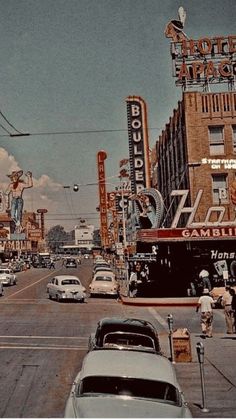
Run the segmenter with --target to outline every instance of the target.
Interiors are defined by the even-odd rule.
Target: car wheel
[[[84,303],[85,301],[85,299],[83,298],[79,300],[80,303]]]
[[[52,299],[52,297],[50,293],[49,292],[48,297],[51,301]]]

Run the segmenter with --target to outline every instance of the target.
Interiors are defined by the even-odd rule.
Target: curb
[[[137,297],[133,298],[121,295],[120,294],[120,299],[122,304],[126,305],[143,306],[196,306],[197,304],[198,298],[193,297],[183,298],[143,298]]]

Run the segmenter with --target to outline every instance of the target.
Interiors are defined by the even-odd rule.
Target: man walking
[[[204,338],[206,337],[211,338],[212,336],[212,332],[213,312],[214,301],[213,299],[209,294],[209,289],[204,287],[203,291],[203,295],[199,298],[197,305],[196,312],[198,312],[200,308],[201,316],[201,321],[202,337]]]
[[[230,293],[230,289],[231,289],[229,285],[226,285],[225,290],[222,297],[222,304],[224,308],[225,319],[226,321],[227,334],[231,334],[235,332],[233,330],[234,326],[234,315],[232,307],[232,294]]]

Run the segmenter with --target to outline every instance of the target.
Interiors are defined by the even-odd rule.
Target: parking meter
[[[169,330],[171,334],[173,331],[173,318],[172,314],[168,314],[167,319]]]
[[[171,359],[172,363],[175,363],[174,357],[174,353],[173,338],[173,318],[172,314],[168,314],[167,319],[169,330],[169,337],[170,349]]]
[[[202,364],[204,363],[204,346],[202,342],[198,342],[196,345],[196,347],[198,358],[199,363]]]
[[[199,363],[200,367],[201,384],[202,396],[202,403],[201,410],[204,412],[209,412],[209,409],[206,408],[206,395],[205,388],[204,369],[204,346],[202,342],[197,342],[196,347],[198,358]]]

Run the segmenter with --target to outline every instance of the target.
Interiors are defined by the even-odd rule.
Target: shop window
[[[220,155],[224,154],[224,134],[223,127],[215,126],[213,127],[209,127],[209,139],[210,155]]]
[[[236,153],[236,126],[233,126],[232,128],[233,134],[232,132],[233,138],[233,152]]]
[[[225,174],[216,174],[212,175],[212,187],[213,203],[218,205],[228,203],[228,192],[227,179],[227,175]]]

